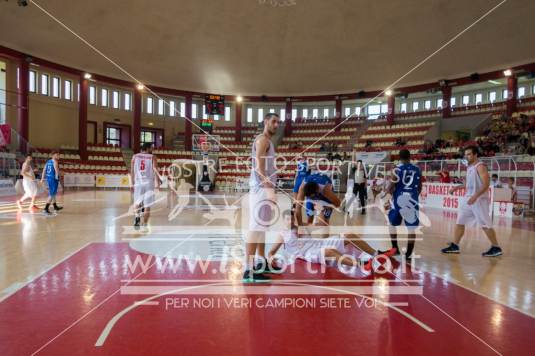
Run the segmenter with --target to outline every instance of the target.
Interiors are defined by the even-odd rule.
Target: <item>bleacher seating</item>
[[[390,126],[386,122],[381,120],[368,127],[364,134],[360,136],[358,142],[353,145],[354,149],[365,151],[389,151],[392,159],[396,159],[400,149],[404,148],[408,149],[415,155],[415,159],[419,158],[419,152],[424,142],[424,137],[436,122],[427,120],[422,122],[418,122],[396,123]],[[395,143],[399,140],[405,141],[403,145],[398,145]]]
[[[60,151],[60,170],[64,173],[104,174],[127,174],[128,172],[120,148],[115,146],[102,144],[88,146],[88,159],[85,161],[81,161],[78,149],[72,146],[61,146]],[[52,149],[44,148],[33,148],[32,153],[36,167],[41,170],[46,162],[50,157]]]

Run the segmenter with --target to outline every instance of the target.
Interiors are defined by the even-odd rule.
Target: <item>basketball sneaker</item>
[[[61,210],[64,208],[59,206],[55,203],[52,205],[54,206],[54,210],[57,211]]]
[[[452,242],[448,247],[441,249],[441,252],[447,254],[458,254],[460,253],[460,249],[458,245]]]
[[[503,253],[502,249],[498,246],[491,246],[491,248],[487,251],[483,253],[482,254],[483,257],[494,257],[501,256]]]
[[[134,222],[134,226],[135,230],[139,230],[140,229],[140,225],[141,219],[140,217],[135,217]]]
[[[267,262],[265,259],[263,263],[261,262],[257,263],[255,267],[254,268],[254,272],[257,273],[266,273],[277,274],[282,272],[282,268],[279,267]]]
[[[246,270],[244,273],[242,281],[244,283],[265,282],[269,282],[271,278],[267,276],[262,273],[255,272],[254,270]]]

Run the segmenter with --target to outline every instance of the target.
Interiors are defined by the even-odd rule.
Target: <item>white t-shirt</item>
[[[356,167],[355,176],[355,183],[357,184],[361,184],[365,182],[365,174],[364,167],[361,165],[360,167]]]

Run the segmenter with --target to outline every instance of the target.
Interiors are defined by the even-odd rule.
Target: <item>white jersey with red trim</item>
[[[154,181],[153,156],[152,154],[144,153],[139,153],[134,155],[133,160],[135,180],[136,185],[139,184],[146,184],[150,185],[154,184]]]

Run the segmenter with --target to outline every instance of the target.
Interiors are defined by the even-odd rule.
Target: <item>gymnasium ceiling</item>
[[[253,95],[293,95],[343,93],[384,88],[406,73],[418,63],[495,6],[500,0],[202,0],[93,0],[89,1],[37,0],[40,5],[140,80],[157,86],[211,93]],[[533,36],[535,32],[535,0],[507,0],[506,2],[415,71],[403,79],[397,86],[404,86],[535,62],[535,48]],[[35,6],[19,7],[16,0],[0,1],[0,45],[8,47],[65,65],[122,79],[128,77],[97,54]],[[290,6],[271,6],[272,2],[286,3]]]

